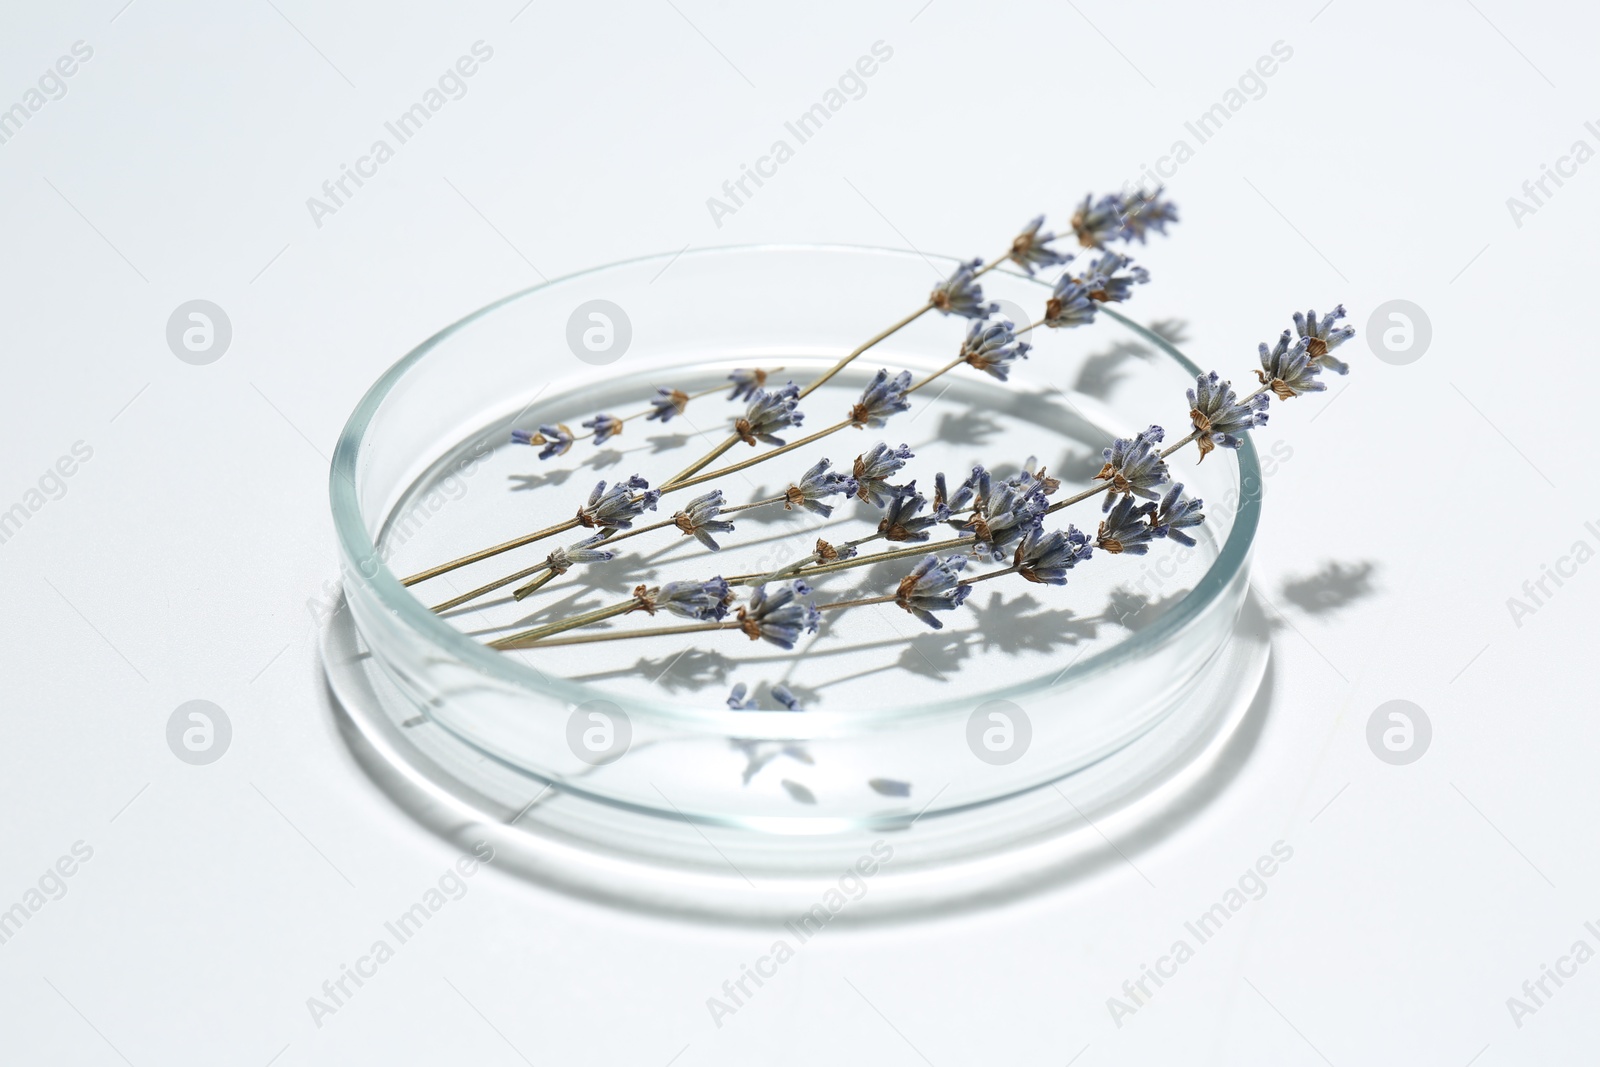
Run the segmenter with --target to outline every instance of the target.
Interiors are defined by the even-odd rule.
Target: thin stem
[[[581,524],[577,517],[562,523],[459,558],[418,573],[402,580],[402,585],[410,586],[493,556],[573,529]]]
[[[769,459],[812,443],[840,430],[852,425],[852,421],[848,419],[814,433],[804,438],[777,447],[746,460],[681,480],[674,480],[663,492],[676,490],[700,484],[756,465]]]
[[[489,647],[502,649],[581,626],[600,621],[636,610],[641,607],[639,597],[634,597],[625,602],[575,616],[558,622],[536,627],[516,633],[489,643]]]
[[[518,572],[477,588],[434,606],[431,610],[436,613],[445,612],[518,580],[543,571],[548,572],[526,587],[530,592],[557,576],[547,560]]]
[[[908,316],[870,338],[801,390],[798,395],[803,399],[837,374],[862,354],[918,319],[934,307],[930,299]]]
[[[944,374],[965,362],[965,356],[958,357],[920,381],[909,387],[906,391],[906,395],[915,392]]]
[[[490,647],[503,651],[536,649],[628,639],[643,636],[663,636],[704,632],[737,628],[741,624],[736,621],[694,624],[645,630],[627,631],[542,640],[526,644],[507,644],[503,641],[493,643]]]

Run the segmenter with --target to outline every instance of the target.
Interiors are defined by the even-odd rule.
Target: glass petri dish
[[[1061,836],[1177,777],[1237,724],[1264,671],[1266,641],[1238,636],[1262,484],[1254,448],[1171,456],[1173,476],[1208,504],[1193,548],[1163,541],[1145,557],[1095,555],[1058,588],[1002,579],[975,585],[967,604],[935,632],[891,604],[842,612],[789,653],[730,630],[503,653],[486,639],[624,598],[635,583],[772,571],[810,551],[815,538],[843,539],[871,531],[880,515],[865,504],[841,504],[829,519],[779,507],[744,513],[715,556],[673,530],[634,538],[614,562],[571,571],[522,604],[497,594],[450,613],[429,606],[534,562],[587,531],[537,543],[408,589],[403,576],[571,516],[596,482],[640,474],[656,485],[725,436],[741,405],[707,394],[667,425],[637,420],[600,449],[585,441],[547,464],[510,439],[509,429],[640,410],[660,386],[697,394],[752,366],[803,385],[919,302],[956,260],[857,247],[765,246],[660,255],[590,270],[506,297],[438,333],[388,370],[356,407],[333,456],[330,491],[347,607],[330,624],[325,650],[330,681],[367,744],[438,801],[475,813],[545,877],[595,893],[723,913],[790,908],[883,840],[898,858],[880,866],[872,909],[992,890],[1061,860]],[[1005,476],[1032,458],[1071,491],[1090,484],[1109,441],[1159,422],[1182,434],[1196,367],[1166,336],[1108,308],[1092,328],[1034,332],[1035,349],[1004,383],[963,367],[912,395],[914,407],[879,430],[848,430],[719,481],[732,504],[773,496],[822,456],[841,469],[879,440],[915,451],[901,476],[929,490],[936,470],[958,483],[977,462]],[[805,433],[839,419],[879,367],[925,375],[953,359],[968,323],[929,313],[896,333],[807,398]],[[1049,287],[1023,274],[997,269],[982,279],[987,296],[1018,322],[1039,318]],[[818,578],[817,602],[889,592],[914,558]],[[1098,499],[1049,517],[1094,532]],[[730,710],[725,697],[743,681],[766,710]],[[780,681],[800,696],[804,711],[778,710],[769,688]],[[662,498],[658,520],[695,494]]]

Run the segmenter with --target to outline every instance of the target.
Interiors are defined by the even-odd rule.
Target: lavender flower
[[[732,522],[716,518],[725,503],[723,492],[718,488],[689,501],[683,510],[674,515],[674,524],[687,536],[692,536],[712,551],[718,551],[720,547],[712,537],[712,533],[732,532],[735,528]]]
[[[1221,381],[1216,371],[1196,377],[1196,388],[1185,391],[1191,408],[1190,414],[1191,422],[1196,433],[1201,462],[1216,446],[1233,449],[1239,448],[1243,440],[1237,435],[1246,430],[1267,424],[1270,399],[1264,394],[1258,395],[1245,402],[1240,402],[1230,382]]]
[[[1007,480],[1007,484],[1029,492],[1035,492],[1047,497],[1058,491],[1061,484],[1060,480],[1048,475],[1045,468],[1039,466],[1036,456],[1030,456],[1024,461],[1021,472]]]
[[[887,369],[880,369],[864,391],[860,400],[850,411],[850,424],[857,428],[869,427],[878,428],[883,427],[890,416],[908,410],[911,404],[905,395],[911,384],[912,377],[909,371],[903,371],[890,379]]]
[[[1183,485],[1175,482],[1162,498],[1151,520],[1155,527],[1155,536],[1166,537],[1192,548],[1196,543],[1194,539],[1182,531],[1187,528],[1201,525],[1204,520],[1202,499],[1183,497]]]
[[[858,547],[848,544],[835,546],[824,539],[818,538],[815,545],[814,554],[818,560],[825,563],[851,559],[858,555]]]
[[[656,397],[651,399],[650,404],[654,410],[646,417],[646,421],[660,421],[664,424],[670,422],[674,416],[683,414],[690,399],[689,395],[679,390],[665,387],[658,387]]]
[[[1134,265],[1130,257],[1111,251],[1105,251],[1093,261],[1080,279],[1093,299],[1100,302],[1121,302],[1127,300],[1131,294],[1133,285],[1148,283],[1149,273],[1142,267]]]
[[[1325,391],[1326,385],[1316,378],[1322,365],[1309,354],[1309,338],[1302,337],[1290,345],[1291,332],[1285,329],[1273,349],[1269,350],[1265,342],[1259,345],[1261,369],[1256,372],[1259,382],[1268,386],[1275,395],[1285,400],[1307,392]]]
[[[1111,447],[1103,450],[1104,465],[1095,478],[1110,481],[1111,485],[1103,504],[1103,511],[1109,511],[1120,495],[1125,500],[1135,496],[1153,500],[1159,497],[1154,488],[1169,480],[1168,469],[1157,448],[1164,437],[1164,429],[1156,424],[1132,437],[1116,439]]]
[[[1093,555],[1088,536],[1070,524],[1065,531],[1055,530],[1045,533],[1040,526],[1031,527],[1018,545],[1013,560],[1013,565],[1024,579],[1034,583],[1062,585],[1066,583],[1066,572],[1080,562],[1088,559]]]
[[[939,521],[948,521],[953,514],[964,511],[970,506],[975,496],[975,479],[984,468],[979,466],[973,468],[971,475],[957,487],[953,494],[949,491],[944,473],[940,472],[935,474],[935,493],[933,499],[934,512]]]
[[[547,556],[546,565],[549,571],[557,575],[565,574],[573,565],[597,562],[606,562],[614,559],[615,553],[591,547],[602,542],[603,537],[598,535],[563,548],[557,548]]]
[[[1117,554],[1144,555],[1148,550],[1150,541],[1156,536],[1156,529],[1150,520],[1158,505],[1150,502],[1135,505],[1133,497],[1124,495],[1099,524],[1095,545],[1108,553]]]
[[[755,394],[765,383],[769,373],[762,369],[737,369],[730,373],[728,379],[735,384],[728,399],[735,401],[746,398],[753,399]]]
[[[1038,233],[1046,218],[1042,214],[1029,222],[1014,240],[1011,249],[1011,259],[1024,269],[1031,277],[1037,268],[1047,268],[1068,263],[1073,257],[1069,254],[1064,254],[1048,247],[1049,243],[1057,239],[1057,235],[1052,232]]]
[[[1006,548],[1039,524],[1047,506],[1042,495],[1006,482],[996,483],[990,473],[980,466],[974,469],[969,485],[973,493],[974,505],[971,515],[960,527],[971,531],[976,540],[975,552],[998,560],[1003,557]]]
[[[583,526],[619,529],[630,529],[633,521],[646,510],[654,510],[661,494],[659,490],[650,490],[647,481],[635,474],[624,482],[618,482],[608,490],[606,481],[600,481],[592,492],[586,505],[579,507],[576,517]]]
[[[800,388],[791,382],[781,389],[769,392],[759,388],[752,391],[745,415],[735,420],[734,428],[741,440],[753,447],[758,439],[768,444],[783,445],[784,441],[774,435],[774,431],[801,424],[804,416],[797,408]]]
[[[1096,200],[1089,193],[1072,216],[1071,226],[1081,246],[1085,248],[1100,247],[1109,241],[1122,235],[1125,227],[1123,201],[1117,196],[1108,194]]]
[[[733,710],[759,710],[759,703],[753,695],[746,699],[748,688],[744,683],[738,683],[733,687],[726,704]],[[789,711],[802,711],[799,700],[782,682],[772,686],[769,692],[772,698]]]
[[[798,483],[790,485],[785,493],[785,510],[802,507],[825,518],[831,516],[834,507],[820,502],[825,497],[838,494],[848,497],[855,494],[858,487],[856,481],[847,475],[829,470],[832,461],[824,457],[806,471]]]
[[[1064,274],[1055,283],[1051,296],[1046,304],[1045,325],[1052,328],[1067,328],[1091,324],[1098,310],[1098,306],[1091,293],[1089,286]]]
[[[728,694],[728,707],[739,712],[754,712],[761,709],[754,696],[747,698],[743,696],[750,690],[742,682],[733,687],[733,693]],[[767,692],[788,712],[799,712],[800,708],[800,698],[789,692],[789,687],[781,681]]]
[[[967,563],[964,557],[952,554],[943,559],[931,554],[922,559],[913,570],[902,579],[897,588],[895,603],[934,629],[942,629],[943,625],[931,612],[952,610],[960,606],[971,592],[971,587],[959,584],[959,573]]]
[[[960,351],[960,358],[975,369],[988,373],[999,380],[1006,382],[1012,362],[1026,357],[1031,347],[1027,342],[1017,340],[1013,323],[1007,320],[995,322],[973,321]]]
[[[718,576],[705,581],[676,581],[667,583],[654,590],[641,585],[635,588],[635,594],[644,610],[653,615],[658,609],[698,621],[721,621],[726,615],[733,598],[732,589],[725,580]]]
[[[780,587],[769,596],[766,585],[759,586],[752,592],[746,605],[738,610],[739,627],[751,640],[764,639],[786,650],[792,649],[795,642],[802,634],[815,632],[820,624],[821,612],[800,598],[810,595],[811,589],[805,582],[798,580]]]
[[[1349,365],[1331,356],[1332,351],[1355,335],[1356,327],[1348,324],[1334,329],[1334,324],[1345,315],[1345,307],[1341,304],[1319,321],[1315,311],[1311,310],[1304,314],[1296,312],[1293,317],[1296,328],[1301,338],[1306,340],[1308,352],[1312,361],[1341,375],[1348,374]]]
[[[1165,225],[1178,221],[1177,209],[1170,201],[1161,199],[1165,187],[1158,187],[1152,192],[1138,191],[1125,205],[1124,226],[1121,236],[1124,241],[1138,240],[1141,244],[1145,243],[1147,230],[1165,235]]]
[[[890,541],[918,542],[927,541],[930,535],[925,531],[939,521],[936,515],[918,517],[918,514],[927,503],[926,498],[915,490],[915,480],[898,490],[878,524],[878,532]]]
[[[928,301],[932,307],[944,314],[953,314],[981,320],[998,311],[1000,306],[994,303],[984,304],[981,286],[975,280],[975,273],[982,265],[982,259],[975,259],[960,264],[946,281],[942,282],[932,290]]]
[[[857,484],[856,494],[859,499],[869,502],[875,507],[882,508],[899,490],[888,484],[887,479],[897,473],[914,454],[904,443],[894,450],[881,441],[868,452],[855,458],[853,476]]]
[[[595,444],[600,445],[608,439],[621,433],[624,425],[623,420],[615,416],[607,414],[599,414],[594,419],[586,421],[581,424],[584,428],[592,430]]]
[[[543,445],[538,458],[543,461],[566,453],[576,438],[564,424],[544,424],[539,426],[536,433],[518,429],[511,430],[512,443],[528,445]]]

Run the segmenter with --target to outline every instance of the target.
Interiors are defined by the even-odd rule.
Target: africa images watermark
[[[894,49],[881,39],[872,44],[869,55],[862,55],[839,76],[835,86],[827,89],[820,100],[793,120],[783,124],[796,145],[781,137],[773,142],[766,154],[756,158],[754,165],[741,164],[741,175],[722,183],[723,198],[708,196],[706,204],[712,220],[719,229],[723,226],[723,217],[734,214],[770,179],[776,176],[779,167],[794,157],[796,146],[804,144],[817,134],[831,117],[841,111],[849,101],[862,99],[868,91],[867,79],[873,77],[894,55]]]
[[[1541,963],[1538,977],[1524,981],[1520,990],[1521,996],[1512,995],[1506,999],[1506,1007],[1516,1028],[1521,1029],[1525,1024],[1526,1017],[1536,1014],[1571,979],[1577,976],[1579,967],[1595,957],[1596,951],[1589,941],[1581,937],[1572,944],[1567,953],[1557,958],[1553,966]],[[1600,944],[1600,928],[1593,920],[1584,923],[1584,931]]]
[[[6,144],[18,134],[26,123],[50,102],[62,100],[68,93],[68,80],[79,71],[80,65],[88,62],[94,55],[93,47],[80,39],[70,46],[70,53],[61,56],[37,78],[36,86],[24,91],[19,101],[0,111],[0,145]]]
[[[1525,218],[1536,214],[1565,184],[1565,179],[1571,179],[1577,176],[1579,168],[1595,157],[1597,149],[1585,138],[1577,138],[1570,147],[1567,153],[1557,158],[1553,167],[1547,163],[1542,163],[1540,176],[1524,181],[1521,188],[1525,200],[1515,196],[1508,197],[1505,204],[1516,228],[1522,228]],[[1600,143],[1600,125],[1593,121],[1584,123],[1584,131]]]
[[[1198,148],[1214,138],[1231,118],[1245,108],[1248,102],[1261,100],[1269,89],[1268,81],[1295,55],[1293,47],[1280,38],[1270,46],[1269,53],[1262,55],[1238,77],[1235,84],[1226,89],[1219,99],[1194,119],[1183,124],[1189,137],[1177,137],[1166,153],[1156,158],[1154,164],[1142,165],[1140,175],[1123,183],[1122,192],[1127,196],[1141,189],[1155,189],[1174,177],[1182,166],[1194,158]]]
[[[1582,536],[1575,540],[1567,553],[1557,557],[1553,564],[1541,563],[1539,576],[1524,581],[1521,590],[1523,597],[1513,596],[1507,598],[1506,604],[1512,620],[1517,628],[1521,628],[1525,617],[1537,614],[1566,582],[1576,577],[1579,568],[1596,556],[1596,545],[1600,543],[1600,529],[1593,520],[1584,524],[1584,531],[1594,539],[1594,544]]]
[[[307,197],[306,205],[316,229],[322,228],[324,216],[337,214],[366,182],[377,175],[379,167],[394,158],[397,148],[411,140],[449,101],[462,99],[468,93],[468,82],[494,55],[493,47],[479,39],[470,46],[470,54],[462,55],[438,77],[436,84],[425,90],[420,99],[392,120],[384,123],[384,128],[394,141],[381,137],[373,141],[366,154],[358,156],[353,166],[341,163],[340,175],[323,182],[321,196]]]
[[[27,922],[50,902],[62,899],[68,892],[67,880],[94,856],[94,848],[82,840],[77,840],[70,847],[70,854],[63,854],[40,875],[35,886],[30,886],[13,905],[0,913],[0,946],[9,943]]]
[[[1213,939],[1233,917],[1241,912],[1248,903],[1262,899],[1268,891],[1268,881],[1294,854],[1293,848],[1280,839],[1273,843],[1268,854],[1262,855],[1222,894],[1221,898],[1193,920],[1184,923],[1185,932],[1195,940],[1192,946],[1188,937],[1179,937],[1171,945],[1169,951],[1156,959],[1153,967],[1141,962],[1138,976],[1123,983],[1121,996],[1107,997],[1106,1007],[1116,1028],[1122,1028],[1125,1019],[1149,1004],[1157,990],[1178,974],[1180,966],[1194,958],[1197,948]]]
[[[41,474],[35,485],[26,490],[17,502],[0,512],[0,545],[8,543],[28,521],[50,502],[63,498],[68,492],[68,480],[94,456],[94,449],[82,439],[73,443],[68,453],[61,456]]]
[[[307,997],[306,1006],[315,1025],[319,1030],[327,1017],[338,1013],[368,981],[377,976],[380,967],[394,958],[397,948],[407,943],[437,914],[451,901],[460,901],[468,891],[467,880],[476,874],[481,864],[489,864],[495,857],[495,851],[489,843],[481,841],[474,843],[472,853],[463,855],[443,871],[417,901],[393,920],[384,922],[383,927],[388,937],[376,938],[365,954],[356,957],[353,966],[341,962],[337,975],[323,982],[320,994]]]
[[[777,976],[779,967],[793,958],[797,950],[823,929],[833,918],[866,895],[869,889],[868,880],[893,858],[893,846],[880,839],[837,878],[835,887],[825,891],[818,902],[797,917],[783,923],[784,929],[795,938],[795,945],[782,937],[775,940],[767,953],[757,958],[754,965],[741,964],[739,976],[725,981],[721,988],[722,997],[710,996],[705,1002],[712,1021],[719,1030],[726,1017],[736,1014],[767,981]]]

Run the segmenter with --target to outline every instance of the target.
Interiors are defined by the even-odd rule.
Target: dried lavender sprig
[[[520,601],[563,573],[564,570],[551,571],[547,560],[493,581],[431,608],[434,612],[443,612],[476,599],[512,583],[533,575],[541,575],[536,580],[513,591],[514,598]],[[635,527],[624,532],[604,531],[578,544],[586,546],[603,544],[608,548],[628,538],[671,527],[679,528],[678,517],[674,516],[643,526]],[[744,504],[722,507],[719,513],[726,514],[784,503],[785,496],[776,496]],[[607,552],[607,561],[613,554]]]
[[[874,605],[895,603],[936,629],[943,628],[932,611],[948,610],[961,606],[971,586],[981,581],[1017,573],[1017,566],[1008,567],[958,581],[954,577],[966,563],[965,557],[953,556],[942,560],[928,554],[923,563],[902,579],[895,593],[833,602],[805,608],[805,620],[783,628],[787,631],[815,630],[813,618],[820,613]],[[550,639],[515,635],[492,642],[490,646],[502,650],[525,650],[651,637],[740,629],[753,639],[764,638],[772,642],[773,636],[763,631],[761,620],[742,618],[700,624],[615,632]],[[634,609],[625,604],[602,610],[618,615]],[[782,647],[792,647],[792,639],[787,646],[775,640]]]
[[[719,392],[727,386],[719,386],[689,394],[665,387],[658,387],[657,396],[650,401],[651,407],[622,417],[599,416],[611,420],[604,435],[596,440],[597,445],[607,438],[621,433],[621,424],[638,419],[669,421],[672,415],[663,415],[661,404],[666,400],[674,413],[682,413],[683,407],[690,401]],[[545,445],[538,458],[546,459],[566,453],[575,442],[597,437],[596,428],[587,433],[573,434],[563,426],[555,424],[540,425],[537,432],[515,429],[511,430],[511,441],[516,444]],[[761,373],[770,374],[781,372],[784,368],[780,367]],[[590,426],[590,422],[584,422],[583,426]]]
[[[799,392],[799,398],[803,399],[831,379],[862,354],[938,307],[938,292],[937,288],[922,305],[903,318],[862,343]],[[738,434],[734,434],[664,484],[664,488],[674,488],[678,482],[692,476],[732,448],[740,439]],[[1014,257],[1014,249],[1009,249],[987,265],[976,264],[969,272],[966,280],[969,284],[989,271]],[[980,293],[976,301],[982,302]]]
[[[719,576],[702,582],[670,582],[658,587],[643,585],[636,586],[630,599],[617,604],[519,632],[490,642],[488,646],[502,650],[520,646],[544,637],[634,611],[643,611],[653,616],[659,610],[699,620],[711,619],[719,620],[725,616],[732,599],[731,586]]]
[[[531,592],[566,572],[575,564],[611,561],[615,553],[595,547],[605,539],[602,533],[565,548],[558,548],[543,561],[514,574],[469,591],[435,606],[431,610],[438,613],[450,610],[513,582],[535,574],[541,575],[525,588]]]
[[[573,528],[575,524],[571,522],[524,536],[418,573],[402,583],[409,586],[469,564]],[[835,375],[858,356],[934,308],[932,298],[922,307],[864,343],[799,392],[798,397],[803,398]],[[725,468],[714,475],[708,475],[693,482],[683,482],[733,447],[742,437],[736,432],[690,467],[664,483],[660,491],[666,492],[691,484],[699,484],[716,476],[752,466],[763,457]],[[1009,249],[1005,254],[971,272],[969,280],[974,280],[1012,258],[1014,253]],[[965,359],[957,359],[907,390],[911,392],[960,364]],[[1051,322],[1048,314],[1041,322],[1061,326],[1067,323]],[[1016,333],[1026,332],[1040,324],[1036,323]],[[735,396],[743,384],[735,381]],[[808,441],[825,434],[815,434]]]

